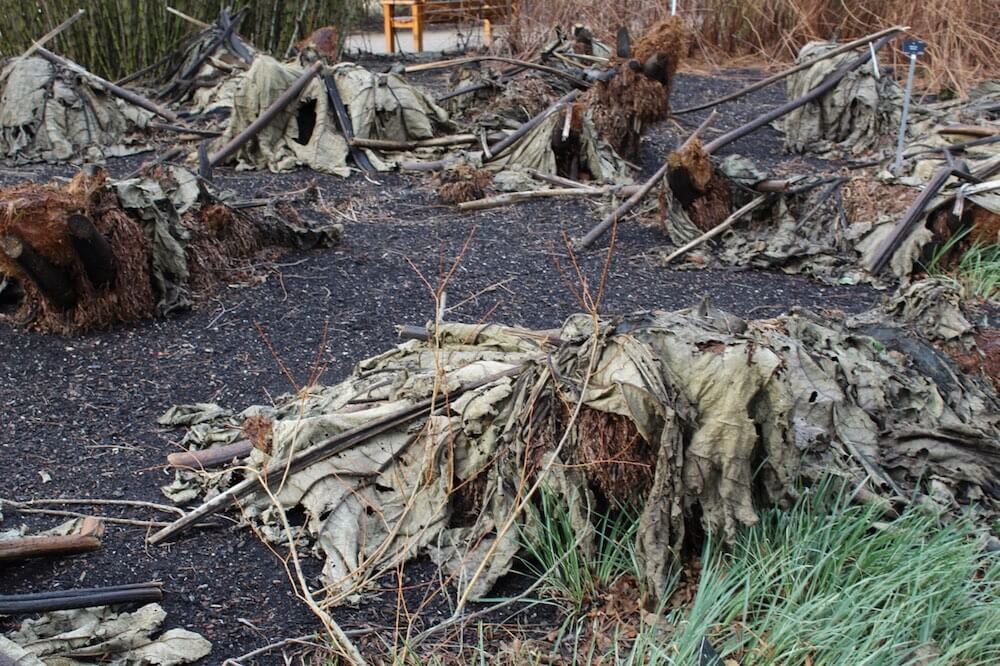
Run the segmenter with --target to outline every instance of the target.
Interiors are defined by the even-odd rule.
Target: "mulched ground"
[[[434,285],[468,240],[468,248],[448,287],[449,319],[551,328],[579,308],[557,264],[569,265],[561,234],[580,235],[603,214],[595,202],[558,200],[465,214],[438,203],[427,178],[394,174],[343,179],[302,171],[288,174],[238,173],[220,168],[215,181],[248,197],[282,193],[315,181],[321,200],[299,211],[304,216],[332,215],[345,225],[345,243],[331,250],[287,253],[275,261],[252,266],[256,284],[221,288],[183,316],[72,338],[31,333],[0,325],[0,464],[0,497],[20,500],[57,497],[141,499],[165,503],[158,489],[172,478],[162,467],[183,433],[158,427],[155,419],[172,404],[200,401],[241,409],[292,390],[310,375],[317,355],[324,370],[321,381],[336,382],[358,361],[395,344],[394,324],[422,324],[433,316],[433,302],[424,279]],[[195,530],[167,547],[145,547],[142,528],[109,525],[104,549],[88,555],[0,567],[0,594],[155,580],[164,581],[169,625],[198,630],[215,644],[213,654],[203,662],[215,664],[270,642],[316,630],[315,618],[291,592],[283,562],[243,529]],[[743,316],[765,317],[799,306],[859,312],[874,303],[879,295],[866,287],[833,287],[771,271],[667,271],[651,260],[650,249],[668,242],[656,228],[629,223],[622,226],[610,271],[603,308],[606,313],[683,308],[706,298]],[[394,580],[366,598],[358,609],[342,609],[335,614],[346,629],[376,628],[390,642],[397,612]],[[724,78],[680,76],[672,103],[681,107],[737,89],[756,74],[741,71]],[[644,141],[642,167],[650,174],[677,140],[701,120],[700,113],[655,126]],[[716,131],[727,130],[783,101],[780,85],[724,107]],[[723,150],[748,154],[771,166],[782,159],[780,134],[769,127]],[[420,602],[434,577],[426,565],[417,565],[405,574],[408,603]],[[605,254],[599,250],[578,257],[587,278],[595,284]],[[3,528],[23,522],[37,529],[53,525],[60,519],[8,514]],[[433,622],[449,613],[440,597],[426,609],[423,622]],[[31,167],[35,178],[72,174],[71,168]],[[109,164],[114,175],[126,174],[139,158]],[[0,170],[0,185],[10,184],[27,172]],[[813,160],[799,160],[805,169],[820,166]],[[106,513],[139,517],[137,510]]]

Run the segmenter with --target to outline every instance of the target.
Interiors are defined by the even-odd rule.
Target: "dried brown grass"
[[[774,66],[790,63],[804,44],[814,40],[828,40],[835,36],[842,42],[894,25],[910,25],[911,35],[928,42],[928,54],[920,60],[924,85],[934,89],[947,88],[963,94],[978,80],[1000,77],[1000,38],[1000,15],[995,0],[954,0],[950,2],[917,3],[900,0],[747,0],[739,3],[728,0],[701,0],[680,4],[680,11],[693,36],[693,55],[721,65],[739,58],[744,66],[749,55],[759,63]],[[597,0],[522,0],[510,24],[509,39],[511,49],[518,54],[536,54],[550,37],[554,25],[588,24],[596,37],[612,45],[618,27],[627,26],[632,35],[638,35],[668,15],[670,3],[659,0],[622,0],[613,4]],[[882,56],[901,66],[905,58],[895,49],[885,49]]]
[[[485,197],[486,189],[492,183],[492,176],[488,171],[475,169],[465,165],[461,165],[455,168],[442,172],[438,177],[437,193],[443,202],[449,204],[455,204],[479,199]]]
[[[628,159],[634,159],[639,153],[639,140],[644,127],[651,123],[667,118],[670,109],[669,100],[673,79],[680,61],[688,49],[687,31],[680,19],[674,17],[665,19],[651,26],[633,46],[633,56],[640,64],[652,57],[660,56],[663,63],[662,79],[655,80],[628,67],[626,60],[614,59],[611,64],[619,68],[619,74],[606,82],[599,82],[583,95],[580,102],[592,111],[592,116],[597,132],[613,146],[618,153]]]
[[[189,284],[197,292],[205,294],[221,282],[239,281],[249,273],[247,263],[263,246],[262,236],[256,225],[245,216],[222,204],[210,204],[184,217],[182,223],[191,233],[191,238],[186,247],[186,254],[190,273]]]
[[[732,208],[731,186],[725,177],[717,177],[710,180],[703,195],[695,199],[686,211],[693,224],[703,231],[708,231],[716,227],[730,215]]]
[[[0,191],[0,201],[4,201],[0,222],[0,233],[16,234],[48,260],[68,273],[78,295],[76,306],[64,311],[52,306],[15,264],[0,252],[0,269],[20,281],[25,295],[13,317],[17,323],[34,329],[67,335],[83,331],[109,327],[112,323],[136,321],[153,315],[155,303],[149,272],[150,247],[141,226],[118,208],[109,205],[103,194],[104,175],[90,176],[80,174],[67,185],[51,184],[23,184]],[[109,241],[115,261],[116,277],[110,285],[97,289],[87,280],[82,264],[72,248],[66,223],[69,215],[80,212],[91,218],[95,226]]]
[[[580,412],[577,423],[578,446],[571,454],[573,464],[580,466],[589,482],[605,499],[614,502],[628,504],[634,503],[647,495],[652,483],[655,471],[656,451],[640,434],[631,420],[624,416],[585,407]]]

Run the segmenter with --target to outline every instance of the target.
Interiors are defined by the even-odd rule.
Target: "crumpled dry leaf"
[[[211,653],[211,644],[199,634],[183,629],[172,629],[154,637],[167,614],[158,604],[152,603],[144,606],[133,612],[116,613],[108,607],[101,607],[51,612],[37,618],[24,621],[18,630],[0,638],[0,653],[6,650],[19,666],[83,666],[97,657],[114,666],[171,666],[193,663]]]

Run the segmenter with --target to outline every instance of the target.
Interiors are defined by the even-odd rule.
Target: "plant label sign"
[[[903,53],[910,56],[922,56],[926,51],[926,42],[915,39],[909,39],[904,41],[902,48]]]

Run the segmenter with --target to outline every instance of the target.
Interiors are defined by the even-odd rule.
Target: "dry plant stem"
[[[587,249],[622,217],[626,214],[646,196],[650,190],[666,176],[669,170],[669,160],[664,160],[663,165],[644,183],[640,189],[593,228],[582,238],[574,244],[577,249]],[[708,128],[718,115],[715,110],[702,122],[686,140],[678,150],[682,151],[704,131]]]
[[[541,181],[565,187],[571,187],[581,189],[595,189],[591,185],[578,181],[556,175],[543,173],[533,168],[529,168],[525,170],[528,175]]]
[[[231,505],[238,499],[256,490],[261,477],[267,478],[275,474],[288,475],[306,466],[337,454],[392,428],[418,417],[433,408],[433,399],[429,398],[380,419],[322,441],[288,459],[272,462],[263,473],[256,473],[192,510],[170,525],[149,537],[149,543],[155,544],[181,532],[200,520]],[[449,394],[456,397],[467,391],[484,386],[504,377],[516,375],[525,366],[519,366],[508,371],[497,373],[477,382],[470,383]]]
[[[147,170],[155,166],[182,156],[186,153],[185,149],[178,147],[170,150],[162,154],[151,160],[145,162],[124,177],[123,180],[129,180],[141,176]]]
[[[141,508],[146,508],[167,513],[173,513],[184,516],[184,511],[178,507],[150,502],[135,500],[107,499],[67,498],[43,498],[21,501],[16,501],[0,498],[0,506],[8,504],[16,509],[23,509],[28,507],[51,504],[76,505],[93,505],[126,506]]]
[[[99,518],[102,522],[114,524],[118,524],[146,528],[165,528],[171,525],[171,523],[160,521],[152,521],[102,516],[95,516],[78,512],[52,509],[44,509],[22,508],[18,512],[29,514],[49,515],[76,518]],[[201,523],[198,527],[218,527],[218,524]]]
[[[475,56],[409,66],[404,71],[408,73],[438,69],[478,62],[491,61],[501,62],[546,72],[564,79],[581,88],[588,88],[590,83],[570,74],[563,70],[532,62],[499,56]]]
[[[524,191],[506,193],[501,195],[458,203],[457,208],[462,211],[470,211],[488,209],[531,200],[539,198],[564,197],[595,196],[606,194],[611,191],[610,187],[601,189],[572,187],[566,188]]]
[[[314,614],[320,619],[335,645],[345,659],[355,666],[368,666],[366,662],[358,650],[346,635],[336,621],[315,601],[310,590],[298,558],[297,545],[286,514],[277,498],[272,494],[265,478],[258,477],[261,486],[265,491],[273,505],[276,509],[289,544],[289,554],[292,560],[300,591],[300,596]]]
[[[705,242],[714,238],[721,234],[729,228],[744,215],[758,207],[770,197],[766,194],[762,194],[733,213],[717,226],[681,247],[676,250],[663,260],[664,265],[669,263],[673,260]]]
[[[480,141],[480,136],[476,134],[460,134],[456,135],[409,141],[397,141],[354,137],[348,141],[349,145],[367,148],[386,150],[410,150],[419,148],[447,146],[463,144],[473,144]],[[498,142],[506,138],[506,133],[492,133],[487,136],[488,141]]]
[[[883,37],[892,35],[910,29],[905,26],[895,26],[842,45],[807,61],[794,66],[733,93],[705,103],[673,112],[673,115],[680,115],[706,109],[735,100],[798,72],[810,68],[815,64],[867,44]]]
[[[716,151],[780,117],[808,103],[821,97],[834,88],[849,73],[870,61],[871,55],[867,52],[831,73],[818,85],[807,93],[782,105],[744,125],[718,137],[704,146],[705,152],[710,155]],[[894,39],[897,32],[879,39],[872,47],[876,52]]]
[[[21,58],[28,58],[39,48],[71,26],[85,14],[85,10],[81,8],[76,13],[34,42],[21,56]]]
[[[311,633],[295,637],[287,638],[269,644],[256,649],[234,658],[229,658],[222,662],[222,666],[243,666],[242,661],[252,659],[272,651],[286,646],[307,643],[317,640],[321,637],[316,633]],[[358,630],[347,630],[343,633],[348,636],[359,636],[372,633],[375,629],[360,629]]]
[[[42,47],[37,47],[37,53],[51,62],[86,78],[108,92],[134,105],[142,108],[175,124],[183,123],[178,115],[156,104],[148,99],[114,84],[90,72],[76,63],[55,54]]]

